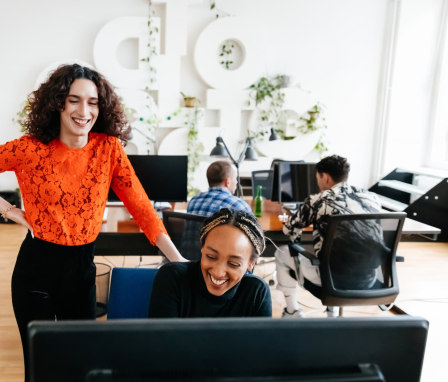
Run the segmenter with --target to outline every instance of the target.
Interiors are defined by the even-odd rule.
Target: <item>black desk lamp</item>
[[[211,150],[210,156],[219,157],[229,157],[232,162],[235,166],[237,170],[237,196],[240,197],[242,196],[242,191],[240,182],[239,165],[243,160],[250,160],[254,161],[258,159],[258,156],[254,149],[250,138],[246,139],[244,147],[237,160],[233,158],[222,137],[216,137],[216,143],[215,147]]]
[[[277,131],[273,128],[269,129],[271,130],[271,135],[270,133],[269,141],[278,140],[282,139],[281,138],[281,137]]]

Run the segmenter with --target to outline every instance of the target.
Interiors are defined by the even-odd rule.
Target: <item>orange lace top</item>
[[[110,185],[153,245],[160,232],[166,233],[165,227],[153,207],[134,171],[118,139],[104,134],[90,133],[87,145],[80,149],[69,148],[57,139],[47,145],[28,135],[0,146],[0,171],[15,171],[23,199],[26,219],[33,228],[34,234],[37,238],[50,242],[69,246],[86,244],[94,241],[100,231]]]

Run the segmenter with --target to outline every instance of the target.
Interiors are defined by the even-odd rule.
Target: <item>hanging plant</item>
[[[225,69],[229,70],[231,69],[231,65],[234,64],[234,60],[233,62],[232,57],[233,50],[235,47],[234,43],[230,40],[226,40],[221,46],[221,49],[219,55],[220,59],[221,57],[220,65],[222,65]]]
[[[328,148],[325,142],[324,143],[324,138],[325,137],[321,136],[316,144],[314,148],[318,153],[320,158],[324,158],[323,157],[326,152],[328,152]]]
[[[155,58],[157,55],[156,43],[159,36],[159,29],[154,22],[155,11],[153,7],[152,0],[148,0],[148,12],[147,31],[148,35],[147,50],[147,56],[140,60],[148,64],[147,65],[149,74],[149,85],[145,86],[146,97],[147,101],[145,106],[149,111],[147,117],[138,117],[139,121],[146,123],[147,134],[155,141],[155,130],[158,128],[160,121],[157,108],[153,101],[150,86],[157,82],[157,69],[155,65]],[[150,147],[151,143],[148,139],[146,142],[147,148],[147,154],[150,154]]]
[[[153,145],[155,150],[154,154],[157,154],[156,140],[154,139],[152,134],[150,135],[148,134],[139,127],[139,122],[147,124],[146,126],[152,125],[152,123],[142,117],[139,117],[136,109],[129,106],[125,104],[123,98],[119,97],[128,122],[132,129],[132,135],[136,130],[139,134],[139,135],[145,139],[146,149],[146,153],[147,155],[151,154],[151,145]]]
[[[200,190],[193,188],[193,183],[194,175],[200,163],[200,157],[204,150],[204,146],[199,140],[199,133],[198,128],[204,115],[203,109],[198,107],[200,104],[200,100],[192,96],[187,96],[182,92],[180,92],[183,98],[195,98],[195,106],[190,108],[191,107],[179,108],[166,118],[170,120],[174,117],[178,117],[185,116],[184,125],[187,129],[187,154],[188,158],[187,179],[188,196],[195,196]]]
[[[269,133],[271,128],[277,130],[281,116],[281,112],[283,108],[285,100],[285,94],[281,89],[285,87],[288,77],[284,75],[261,77],[257,82],[249,86],[250,92],[248,106],[254,106],[258,116],[258,122],[255,130],[250,132],[252,139],[261,139],[264,135]]]
[[[157,55],[156,45],[159,34],[159,28],[154,24],[155,11],[152,4],[152,0],[148,0],[148,12],[147,31],[148,35],[147,50],[147,56],[141,59],[142,62],[146,62],[148,64],[149,76],[149,80],[150,84],[156,83],[157,78],[157,70],[154,63],[154,59]],[[147,90],[149,91],[149,87],[147,86]]]
[[[217,6],[217,1],[215,0],[209,0],[209,9],[214,12],[216,18],[223,17],[231,15],[230,14],[224,10],[218,7]]]
[[[321,132],[319,139],[314,148],[318,153],[321,158],[324,153],[328,151],[325,141],[325,134],[327,127],[326,120],[324,114],[325,106],[320,103],[316,103],[315,105],[305,112],[305,113],[298,117],[296,121],[289,121],[289,129],[294,129],[298,132],[302,134],[308,134],[315,131],[320,130]]]
[[[303,114],[298,117],[295,121],[290,121],[289,126],[293,128],[298,132],[305,134],[321,129],[327,128],[325,118],[323,113],[324,111],[324,107],[321,103],[317,103]]]
[[[203,152],[204,148],[203,144],[199,141],[198,128],[199,123],[203,116],[203,109],[194,106],[194,109],[187,111],[187,118],[184,124],[188,128],[187,137],[187,144],[188,166],[188,195],[193,196],[197,194],[198,190],[192,187],[194,175],[200,163],[200,156]]]
[[[21,108],[12,119],[13,122],[18,124],[21,128],[20,129],[21,132],[25,132],[25,126],[24,124],[31,110],[30,109],[30,105],[28,99],[22,103]]]

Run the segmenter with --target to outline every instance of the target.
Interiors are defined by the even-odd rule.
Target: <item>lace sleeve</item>
[[[26,142],[22,139],[18,139],[5,143],[7,144],[0,145],[0,172],[9,171],[13,171],[17,168],[18,164],[26,149]]]
[[[160,233],[167,233],[165,228],[160,218],[151,203],[134,171],[127,156],[118,140],[116,140],[115,157],[113,165],[112,163],[113,171],[111,186],[115,193],[123,202],[134,219],[143,231],[153,246],[157,238]]]

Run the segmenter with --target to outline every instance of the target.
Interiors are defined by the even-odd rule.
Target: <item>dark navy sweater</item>
[[[271,317],[273,312],[269,287],[264,280],[254,275],[244,275],[241,281],[220,297],[209,293],[206,287],[200,267],[200,262],[184,262],[182,263],[169,263],[160,268],[155,278],[151,297],[149,318],[161,318],[176,317],[180,318],[193,317],[243,317],[258,316]]]

